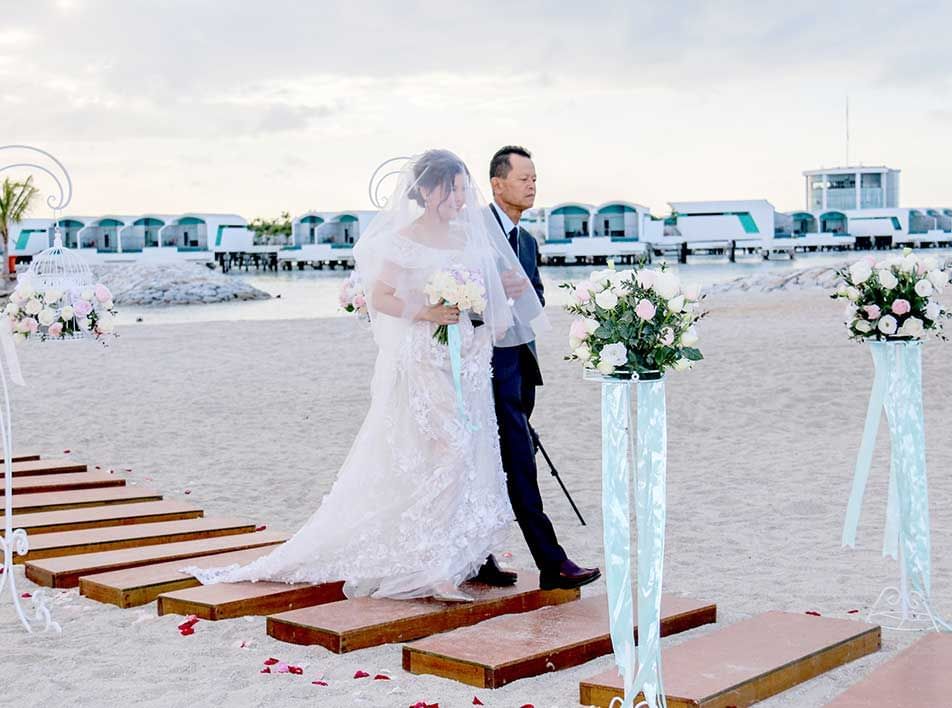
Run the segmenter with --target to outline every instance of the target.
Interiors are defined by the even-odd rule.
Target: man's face
[[[493,177],[491,181],[495,198],[502,204],[508,204],[523,210],[527,210],[533,206],[536,192],[536,172],[532,160],[521,155],[511,154],[509,158],[511,169],[506,177]]]

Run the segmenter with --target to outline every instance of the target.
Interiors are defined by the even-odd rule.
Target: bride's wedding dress
[[[315,513],[293,537],[267,555],[247,565],[207,569],[185,568],[204,584],[243,581],[321,582],[343,580],[347,596],[369,595],[392,598],[451,596],[455,587],[472,576],[503,541],[513,517],[501,462],[491,380],[491,358],[497,326],[474,326],[467,315],[460,317],[462,414],[459,407],[448,347],[434,339],[435,323],[373,311],[373,333],[379,349],[373,374],[370,409],[334,484]],[[392,230],[365,244],[383,264],[378,268],[357,266],[364,276],[390,279],[404,303],[422,303],[424,285],[435,272],[460,265],[485,271],[485,258],[472,248],[472,233],[459,248],[433,248]]]

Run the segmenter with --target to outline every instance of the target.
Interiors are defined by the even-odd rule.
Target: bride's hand
[[[419,315],[420,319],[433,322],[439,325],[445,325],[456,324],[459,322],[460,312],[458,307],[440,304],[424,308]]]

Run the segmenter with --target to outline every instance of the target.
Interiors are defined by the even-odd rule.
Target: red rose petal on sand
[[[299,667],[300,666],[288,665],[288,672],[295,675],[303,675],[303,668]]]
[[[95,467],[96,470],[100,470],[101,468],[101,466],[97,465]]]
[[[69,449],[65,449],[63,452],[63,454],[70,454],[71,450]]]
[[[261,525],[255,528],[256,533],[257,532],[263,531],[267,529],[267,526],[265,525]]]
[[[180,631],[181,636],[188,636],[194,634],[194,628],[190,626],[185,626],[187,627],[183,627]]]
[[[261,669],[259,673],[266,673],[270,674],[271,673],[271,669],[267,666],[265,666],[265,667]]]
[[[314,685],[323,686],[328,686],[328,682],[321,680],[317,680],[310,682]]]
[[[275,658],[271,657],[267,659],[262,663],[266,666],[270,666],[279,663],[279,660]]]
[[[822,616],[821,613],[814,611],[810,610],[812,611],[806,611],[805,614],[818,617]]]
[[[847,614],[856,614],[860,612],[858,609],[852,609],[847,611]]]
[[[187,489],[183,491],[185,495],[189,495],[191,494],[191,490],[190,489]]]
[[[369,677],[369,673],[366,672],[362,670],[358,670],[354,675],[354,679],[359,679]]]
[[[480,700],[478,697],[474,696],[472,704],[475,705],[485,705]]]
[[[189,615],[184,622],[177,626],[179,630],[190,629],[194,627],[194,625],[198,623],[199,619],[196,615]]]
[[[21,594],[21,598],[23,598],[28,599],[32,597],[31,593],[27,592],[25,592]]]
[[[391,680],[391,677],[384,674],[377,674],[373,677],[374,679],[375,680]]]
[[[128,467],[123,469],[127,472],[132,472],[133,470],[133,469]]]
[[[410,708],[439,708],[439,703],[430,704],[423,701],[420,701],[411,705]]]

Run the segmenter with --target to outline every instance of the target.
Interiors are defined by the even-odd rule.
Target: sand
[[[872,365],[866,346],[847,341],[841,321],[842,306],[815,292],[716,296],[701,329],[705,361],[692,371],[669,377],[668,531],[665,590],[717,602],[722,623],[772,609],[855,618],[897,574],[897,564],[880,558],[889,442],[882,427],[856,551],[840,549],[841,526],[869,393]],[[70,456],[126,472],[131,482],[157,486],[170,498],[188,499],[212,514],[242,515],[276,529],[296,530],[328,489],[367,408],[374,349],[368,332],[352,320],[334,319],[129,326],[108,352],[88,345],[27,346],[20,350],[29,387],[14,391],[16,448]],[[445,707],[470,706],[477,695],[486,706],[576,706],[579,680],[611,666],[611,657],[492,691],[402,672],[399,645],[336,656],[324,650],[279,643],[266,637],[263,618],[198,623],[194,636],[179,636],[176,616],[155,618],[155,604],[124,610],[88,601],[72,591],[59,595],[55,612],[63,634],[28,636],[14,619],[8,595],[0,599],[2,695],[11,705],[276,706],[302,702],[322,706],[407,706],[422,700]],[[539,341],[546,386],[540,391],[534,423],[589,524],[581,528],[553,480],[542,478],[546,506],[567,549],[578,563],[601,563],[599,388],[581,380],[577,365],[563,360],[568,318],[553,311],[554,328]],[[948,383],[952,378],[952,349],[933,340],[924,353],[926,431],[931,485],[935,601],[941,611],[952,617],[952,443]],[[884,631],[883,650],[762,703],[766,706],[821,706],[916,637]],[[258,674],[269,655],[306,667],[304,676]],[[516,527],[506,547],[516,568],[532,563]],[[357,670],[391,673],[392,681],[353,680]],[[665,641],[681,642],[710,627]],[[19,573],[21,591],[34,589]],[[327,688],[310,684],[323,676]]]

